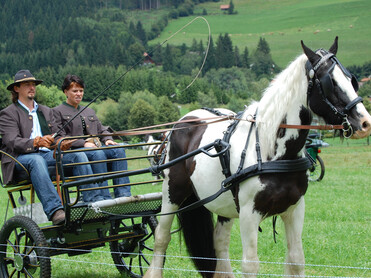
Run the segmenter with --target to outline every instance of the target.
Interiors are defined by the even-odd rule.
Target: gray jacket
[[[107,127],[102,125],[96,115],[94,110],[88,107],[78,116],[69,123],[58,135],[65,136],[70,136],[93,135],[103,134],[110,133]],[[52,109],[54,114],[54,117],[58,127],[58,131],[61,128],[84,107],[79,105],[77,109],[70,105],[64,102],[62,104]],[[85,140],[79,139],[72,144],[72,148],[79,148],[84,147]],[[99,138],[103,143],[107,140],[111,139],[112,141],[112,136],[105,136]],[[83,123],[85,123],[85,128],[83,127]]]
[[[0,111],[0,134],[2,137],[2,144],[1,149],[16,158],[21,154],[25,154],[39,151],[33,147],[34,139],[28,139],[30,138],[33,126],[33,119],[31,115],[29,115],[27,110],[22,107],[19,103],[14,103]],[[56,131],[56,127],[53,116],[53,113],[51,109],[40,104],[37,111],[39,120],[43,135],[51,134]],[[15,164],[15,161],[8,156],[2,155],[1,160],[1,165],[4,183],[7,184],[13,180],[13,176]]]

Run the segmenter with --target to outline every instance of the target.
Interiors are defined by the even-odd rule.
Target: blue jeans
[[[49,175],[48,166],[55,166],[55,160],[53,157],[53,151],[46,151],[48,152],[38,151],[40,152],[19,155],[17,159],[29,172],[32,183],[38,197],[43,206],[44,211],[50,221],[53,214],[59,209],[63,208],[60,198],[53,184]],[[70,163],[89,162],[85,154],[81,152],[82,153],[71,153],[63,155],[63,163]],[[86,202],[90,202],[102,200],[99,190],[94,190],[90,191],[83,192],[83,200]],[[92,175],[92,170],[90,165],[81,165],[73,167],[73,175]],[[88,184],[80,186],[80,188],[86,188],[97,187],[97,184]],[[20,171],[24,171],[22,167],[16,163],[15,174]]]
[[[97,150],[91,151],[86,151],[85,153],[90,161],[94,161],[111,159],[120,158],[126,158],[125,150],[122,148],[108,148],[106,149]],[[109,171],[118,171],[127,170],[127,160],[119,160],[117,161],[110,162],[111,166]],[[115,197],[131,196],[131,190],[130,186],[123,186],[114,188],[114,193]],[[106,161],[101,163],[91,164],[92,169],[94,174],[103,173],[107,173],[108,171]],[[113,185],[127,184],[129,183],[129,179],[126,175],[126,177],[122,177],[113,179]],[[101,190],[101,195],[105,199],[112,199],[108,188]],[[104,187],[109,185],[105,180],[100,186]]]

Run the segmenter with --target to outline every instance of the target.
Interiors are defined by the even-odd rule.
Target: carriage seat
[[[0,182],[1,186],[6,187],[20,186],[23,185],[30,184],[31,182],[29,175],[29,174],[26,170],[22,170],[17,172],[12,182],[4,185],[0,176]],[[48,166],[48,169],[49,175],[54,182],[56,179],[56,166],[54,165],[50,165],[52,166]],[[0,151],[0,162],[3,155],[5,155],[15,160],[15,162],[20,164],[21,163],[17,161],[17,159],[5,152],[1,150]],[[65,170],[65,176],[72,176],[72,167],[67,167],[63,170]],[[0,136],[0,147],[2,144],[2,139]]]

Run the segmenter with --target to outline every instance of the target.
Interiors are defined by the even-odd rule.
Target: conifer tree
[[[136,30],[136,37],[140,39],[143,45],[146,45],[147,43],[147,38],[145,30],[144,30],[141,22],[140,19],[137,23]]]
[[[242,66],[243,67],[248,68],[250,67],[250,63],[249,52],[247,47],[245,47],[244,51],[241,58]]]

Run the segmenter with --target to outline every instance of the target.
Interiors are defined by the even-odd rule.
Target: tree
[[[211,69],[216,67],[216,64],[215,49],[212,37],[211,35],[210,40],[208,54],[206,59],[205,64],[203,68],[203,72],[204,74]]]
[[[244,51],[241,58],[242,67],[246,68],[250,68],[250,63],[249,52],[247,47],[245,47]]]
[[[140,19],[137,23],[136,30],[136,37],[140,39],[143,45],[146,45],[147,43],[147,36],[145,30],[144,30],[141,22]]]
[[[43,105],[47,106],[51,108],[55,107],[62,103],[66,98],[65,94],[56,86],[54,85],[50,87],[49,88],[43,85],[39,85],[38,87],[37,85],[37,93],[35,97],[35,100],[39,103]]]
[[[235,46],[234,51],[234,66],[238,67],[242,67],[242,62],[241,57],[239,53],[239,50],[237,46]]]
[[[232,41],[231,40],[228,33],[225,33],[224,37],[220,34],[218,38],[216,50],[215,54],[216,64],[216,68],[229,68],[233,66],[234,64],[234,57]]]
[[[157,109],[158,112],[157,123],[160,124],[175,121],[179,119],[180,115],[178,108],[165,96],[159,97],[159,101]]]
[[[202,107],[206,107],[213,108],[217,107],[217,99],[213,91],[211,90],[206,94],[199,91],[198,94],[198,102]]]
[[[256,73],[258,77],[262,75],[271,75],[273,72],[274,62],[271,56],[270,52],[270,48],[268,44],[264,38],[260,37],[255,53],[254,53],[252,70]]]
[[[267,41],[264,38],[260,37],[257,47],[256,51],[258,51],[264,54],[270,54],[270,48]]]
[[[173,71],[175,69],[174,64],[174,59],[173,55],[172,50],[169,44],[167,44],[165,50],[163,57],[163,69],[165,72],[168,71]]]
[[[371,95],[371,81],[367,81],[363,86],[362,85],[358,92],[359,96],[361,96],[365,99],[363,99],[363,103],[370,114],[371,112],[371,103],[370,99]]]
[[[139,43],[135,43],[131,45],[130,45],[128,49],[128,56],[130,60],[129,65],[134,65],[142,61],[143,61],[143,55],[145,51],[145,48]]]
[[[154,107],[147,102],[141,99],[140,99],[136,102],[135,102],[131,110],[130,109],[130,114],[128,120],[128,124],[129,128],[136,128],[141,127],[150,126],[155,124],[156,115],[156,111]]]
[[[4,86],[2,82],[0,82],[0,110],[4,109],[12,103],[11,100],[11,93],[7,90],[5,84]],[[9,84],[11,83],[10,81]]]
[[[228,13],[229,15],[230,13],[230,15],[234,13],[234,5],[232,0],[231,0],[229,4]]]

